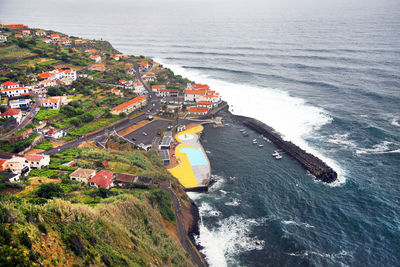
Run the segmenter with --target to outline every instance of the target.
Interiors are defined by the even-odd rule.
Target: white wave
[[[215,183],[211,185],[208,189],[209,192],[214,192],[218,190],[226,181],[224,177],[217,175],[212,174],[211,177],[214,181],[215,179]]]
[[[346,134],[335,134],[329,137],[328,142],[334,144],[341,145],[348,149],[353,149],[357,148],[357,144],[354,141],[350,140],[349,139],[349,133],[344,133]]]
[[[281,222],[286,225],[290,225],[303,226],[307,228],[314,228],[316,227],[307,223],[301,223],[290,220],[286,220]]]
[[[228,202],[223,203],[227,206],[239,206],[240,204],[240,200],[235,198],[230,201]]]
[[[263,250],[265,242],[254,237],[250,237],[251,233],[251,227],[258,225],[263,222],[252,219],[247,219],[237,216],[232,216],[219,221],[216,228],[211,229],[207,228],[204,224],[200,223],[200,236],[195,237],[197,243],[201,245],[204,248],[200,251],[205,254],[206,259],[210,266],[220,267],[230,265],[237,265],[234,259],[234,256],[246,251],[257,250]]]
[[[356,150],[356,153],[359,154],[378,154],[395,153],[399,153],[400,151],[400,149],[391,150],[390,146],[395,144],[391,143],[393,142],[386,141],[384,141],[380,143],[375,145],[371,148],[360,148]]]
[[[201,198],[204,194],[195,192],[187,192],[187,194],[191,200],[192,199],[194,201],[195,201]]]
[[[199,213],[201,217],[219,217],[221,214],[221,212],[213,208],[209,203],[205,202],[204,202],[200,205],[199,209]]]
[[[323,258],[327,258],[333,261],[338,263],[341,266],[349,266],[344,263],[339,261],[341,260],[340,259],[347,256],[351,257],[351,254],[350,256],[349,252],[343,250],[337,253],[332,254],[320,252],[313,251],[309,250],[302,253],[287,253],[288,255],[298,257],[307,257],[311,255],[315,255]]]
[[[394,118],[391,120],[391,124],[395,126],[400,127],[400,119],[398,118]]]
[[[335,161],[323,155],[315,149],[310,146],[304,139],[309,136],[312,136],[314,132],[324,125],[331,123],[332,119],[324,109],[307,104],[303,99],[291,96],[286,92],[273,88],[252,86],[245,84],[232,83],[212,78],[197,71],[191,70],[175,65],[166,63],[165,60],[157,58],[156,61],[160,62],[165,66],[171,69],[177,74],[181,75],[197,82],[207,83],[214,89],[219,92],[223,98],[230,104],[230,109],[232,113],[252,117],[262,121],[284,135],[283,138],[291,141],[308,152],[320,158],[335,170],[338,174],[338,184],[344,183],[346,173]],[[242,97],[245,93],[246,97]]]

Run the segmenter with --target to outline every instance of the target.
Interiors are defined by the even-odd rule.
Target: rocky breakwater
[[[235,120],[241,123],[266,137],[271,141],[278,147],[283,150],[290,155],[295,159],[309,171],[317,179],[327,183],[331,183],[337,179],[337,173],[322,160],[307,152],[291,142],[283,140],[280,134],[270,127],[262,122],[255,119],[243,116],[232,115]]]

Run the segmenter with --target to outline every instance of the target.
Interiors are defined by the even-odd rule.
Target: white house
[[[90,55],[90,59],[94,60],[96,64],[97,63],[100,63],[101,61],[101,56],[99,55]]]
[[[14,157],[10,159],[9,158],[8,164],[9,168],[13,174],[24,174],[29,172],[30,171],[29,164],[28,160],[23,157]]]
[[[9,103],[10,108],[15,109],[19,109],[23,108],[28,107],[28,106],[31,101],[30,99],[18,99],[16,100],[10,100]]]
[[[20,87],[18,83],[13,82],[9,81],[2,83],[1,86],[2,89],[9,89],[16,88]]]
[[[71,45],[71,43],[72,43],[70,39],[66,38],[61,38],[59,42],[64,45],[67,46]]]
[[[58,80],[65,78],[72,78],[70,79],[75,80],[77,79],[77,75],[76,71],[71,69],[66,70],[62,70],[56,69],[55,70],[39,73],[38,76],[43,79]]]
[[[41,169],[41,168],[49,165],[50,161],[50,157],[49,155],[37,154],[29,154],[25,155],[25,158],[28,162],[31,169]]]
[[[39,30],[35,32],[35,35],[38,36],[45,36],[46,34],[46,32],[42,30]]]
[[[196,116],[202,115],[206,115],[208,113],[209,109],[210,108],[200,107],[191,107],[190,109],[189,107],[188,114],[193,115],[198,115]]]
[[[48,44],[52,42],[52,40],[48,38],[43,38],[42,41]]]
[[[4,112],[0,114],[0,117],[9,118],[9,117],[13,117],[17,122],[19,124],[22,118],[22,113],[20,109],[15,109],[12,108],[8,109]]]
[[[42,103],[42,106],[47,108],[50,109],[55,109],[59,110],[61,105],[60,102],[61,102],[59,98],[51,97],[44,99]]]
[[[71,173],[69,177],[70,177],[71,180],[74,180],[86,183],[87,184],[90,179],[94,176],[96,175],[96,170],[90,169],[86,169],[78,168],[78,169]]]
[[[0,34],[0,43],[8,42],[7,41],[7,35]]]
[[[44,87],[48,88],[49,87],[56,86],[57,84],[56,80],[50,79],[46,79],[41,81],[36,85],[39,87]]]
[[[28,88],[24,87],[16,87],[18,88],[14,88],[2,89],[1,92],[7,95],[7,97],[13,98],[11,97],[27,96],[29,95],[29,91]]]
[[[66,134],[66,132],[62,130],[60,130],[53,128],[51,128],[45,131],[44,132],[44,136],[47,138],[51,138],[58,139],[64,137]]]

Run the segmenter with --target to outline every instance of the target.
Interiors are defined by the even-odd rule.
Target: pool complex
[[[203,130],[203,126],[199,125],[177,134],[175,137],[181,144],[176,147],[175,151],[175,155],[179,162],[179,165],[176,167],[168,170],[173,176],[177,178],[182,185],[186,188],[192,188],[199,187],[198,181],[202,181],[201,174],[200,177],[198,171],[194,171],[192,167],[197,166],[208,166],[208,162],[205,154],[200,147],[197,147],[199,143],[197,141],[197,134]]]

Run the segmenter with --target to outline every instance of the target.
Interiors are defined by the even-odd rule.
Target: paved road
[[[181,204],[180,202],[173,191],[171,190],[169,182],[166,182],[161,184],[160,183],[159,187],[167,192],[170,196],[173,202],[173,206],[175,210],[175,214],[177,215],[178,233],[179,238],[182,245],[185,249],[190,255],[192,259],[193,262],[198,266],[204,267],[207,266],[207,265],[195,246],[191,241],[188,236],[183,225],[179,215],[180,214],[180,210]]]
[[[36,109],[40,106],[38,105],[41,104],[41,98],[36,95],[34,96],[35,100],[34,104],[31,107],[30,112],[26,115],[18,126],[12,130],[5,134],[0,136],[0,140],[4,139],[10,136],[19,130],[22,129],[31,122],[34,117],[37,113]]]

